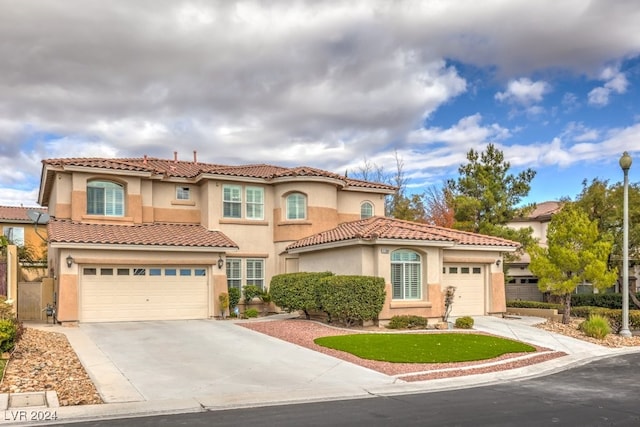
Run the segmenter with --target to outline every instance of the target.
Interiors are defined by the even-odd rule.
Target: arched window
[[[366,201],[361,204],[361,210],[360,215],[361,213],[361,219],[365,219],[370,218],[374,215],[374,209],[372,203]]]
[[[97,181],[88,181],[87,188],[87,214],[93,215],[116,216],[124,216],[124,186],[120,184],[108,181]]]
[[[421,257],[418,253],[408,250],[397,250],[392,252],[391,257],[391,280],[393,291],[393,299],[421,299]]]
[[[287,220],[291,220],[306,219],[306,196],[301,193],[291,193],[286,198],[286,216]]]

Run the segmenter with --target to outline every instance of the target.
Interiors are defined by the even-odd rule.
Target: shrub
[[[300,272],[298,273],[289,273],[273,276],[269,286],[269,292],[274,303],[279,307],[288,312],[302,310],[305,314],[307,319],[311,318],[309,312],[315,310],[322,310],[322,305],[318,293],[319,285],[322,278],[334,275],[330,272]]]
[[[7,352],[13,349],[18,338],[18,330],[19,326],[17,321],[13,319],[2,319],[0,322],[0,352]]]
[[[250,303],[253,299],[255,297],[259,297],[262,295],[263,291],[261,287],[254,285],[247,285],[243,287],[244,299],[245,303]]]
[[[470,329],[473,327],[474,323],[474,319],[468,316],[462,316],[464,317],[457,318],[455,322],[455,326],[456,328],[465,329]]]
[[[520,308],[527,308],[550,309],[558,309],[559,311],[563,310],[563,304],[548,303],[536,301],[527,301],[515,300],[506,302],[507,307]],[[572,300],[573,302],[573,295]]]
[[[229,298],[229,308],[232,313],[237,306],[240,300],[241,296],[240,290],[238,288],[232,287],[233,288],[229,288],[228,292]]]
[[[221,315],[224,319],[226,311],[229,307],[229,294],[224,292],[219,294],[219,299],[220,305]]]
[[[386,328],[393,329],[417,329],[426,328],[429,320],[425,317],[413,315],[396,315],[391,318]]]
[[[590,316],[588,320],[586,320],[580,324],[579,329],[583,331],[587,336],[599,339],[603,339],[611,332],[611,328],[609,324],[608,319],[601,315],[594,314]]]
[[[247,318],[257,318],[259,314],[258,310],[254,308],[251,308],[244,311],[244,317]]]
[[[583,306],[572,308],[571,314],[577,317],[588,318],[594,315],[600,315],[606,318],[613,332],[618,333],[622,327],[622,309],[611,309],[599,307]],[[632,329],[640,329],[640,310],[629,310],[629,327]]]
[[[379,277],[365,276],[331,276],[321,279],[318,293],[323,310],[328,314],[330,319],[335,319],[349,327],[367,320],[375,320],[382,309],[386,296],[384,279]]]
[[[583,306],[604,307],[602,308],[618,309],[622,308],[622,293],[602,293],[600,294],[582,294],[572,295],[572,307]],[[631,299],[629,299],[629,308],[636,308]],[[640,298],[640,294],[636,295]]]

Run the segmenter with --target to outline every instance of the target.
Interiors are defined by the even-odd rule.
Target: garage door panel
[[[445,264],[445,271],[443,275],[443,286],[454,286],[456,289],[454,296],[454,301],[451,312],[451,316],[485,315],[485,280],[484,267],[480,265],[466,264]]]
[[[102,275],[99,268],[95,274],[83,275],[81,281],[81,301],[80,320],[84,322],[115,321],[144,320],[192,319],[207,318],[209,313],[208,294],[208,277],[201,275],[195,276],[195,268],[189,269],[191,276],[180,276],[180,269],[186,267],[166,267],[170,270],[175,270],[177,275],[148,275],[152,267],[136,269],[138,272],[145,271],[145,275]],[[198,266],[197,270],[201,273],[206,270]],[[163,269],[153,267],[155,271]]]

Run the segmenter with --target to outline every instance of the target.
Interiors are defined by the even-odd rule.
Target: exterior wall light
[[[499,258],[495,263],[497,267],[500,267],[501,263],[501,261]]]
[[[71,267],[74,262],[73,256],[69,255],[66,258],[66,263],[69,268]]]
[[[224,261],[221,256],[220,254],[219,257],[219,258],[217,262],[217,265],[219,269],[222,269],[224,265]]]

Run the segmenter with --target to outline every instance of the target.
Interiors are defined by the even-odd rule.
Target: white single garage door
[[[196,319],[208,318],[209,310],[208,301],[209,299],[207,269],[203,267],[163,266],[142,266],[138,267],[120,266],[82,266],[80,270],[80,322],[87,322]]]
[[[453,316],[460,316],[485,315],[485,266],[476,264],[444,264],[443,271],[443,287],[452,286],[456,287],[454,297],[454,301],[450,315]]]

